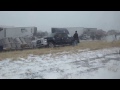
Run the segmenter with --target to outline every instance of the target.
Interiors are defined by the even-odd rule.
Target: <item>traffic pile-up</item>
[[[14,38],[10,37],[12,38],[4,38],[0,40],[0,51],[6,51],[15,50],[19,50],[23,49],[21,50],[25,49],[29,49],[36,48],[42,46],[47,45],[47,40],[46,43],[43,41],[46,41],[41,38],[41,39],[32,40],[31,38],[27,37],[22,37]]]

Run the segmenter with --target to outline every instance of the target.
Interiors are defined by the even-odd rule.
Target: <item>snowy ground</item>
[[[19,60],[14,61],[10,59],[8,59],[0,61],[0,78],[3,79],[120,79],[120,54],[118,54],[120,48],[112,48],[110,49],[106,49],[90,51],[89,49],[83,50],[78,50],[78,52],[74,53],[69,52],[65,52],[53,54],[49,54],[38,56],[33,55],[29,55],[27,59],[21,58],[17,59]]]

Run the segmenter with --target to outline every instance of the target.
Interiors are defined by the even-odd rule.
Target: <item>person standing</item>
[[[75,47],[78,43],[79,39],[77,31],[76,30],[74,36],[73,34],[74,41],[74,45]]]
[[[117,35],[115,33],[115,40],[117,40]]]

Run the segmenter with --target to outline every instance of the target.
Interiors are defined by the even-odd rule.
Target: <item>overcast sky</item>
[[[38,27],[39,30],[46,31],[50,31],[51,29],[51,27],[81,27],[96,28],[106,30],[113,29],[120,30],[120,11],[0,11],[0,25],[13,26],[22,27],[34,26]]]

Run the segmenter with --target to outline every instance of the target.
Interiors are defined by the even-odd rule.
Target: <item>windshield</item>
[[[52,33],[47,36],[49,37],[54,37],[55,33]]]
[[[69,33],[68,36],[68,37],[72,37]]]

